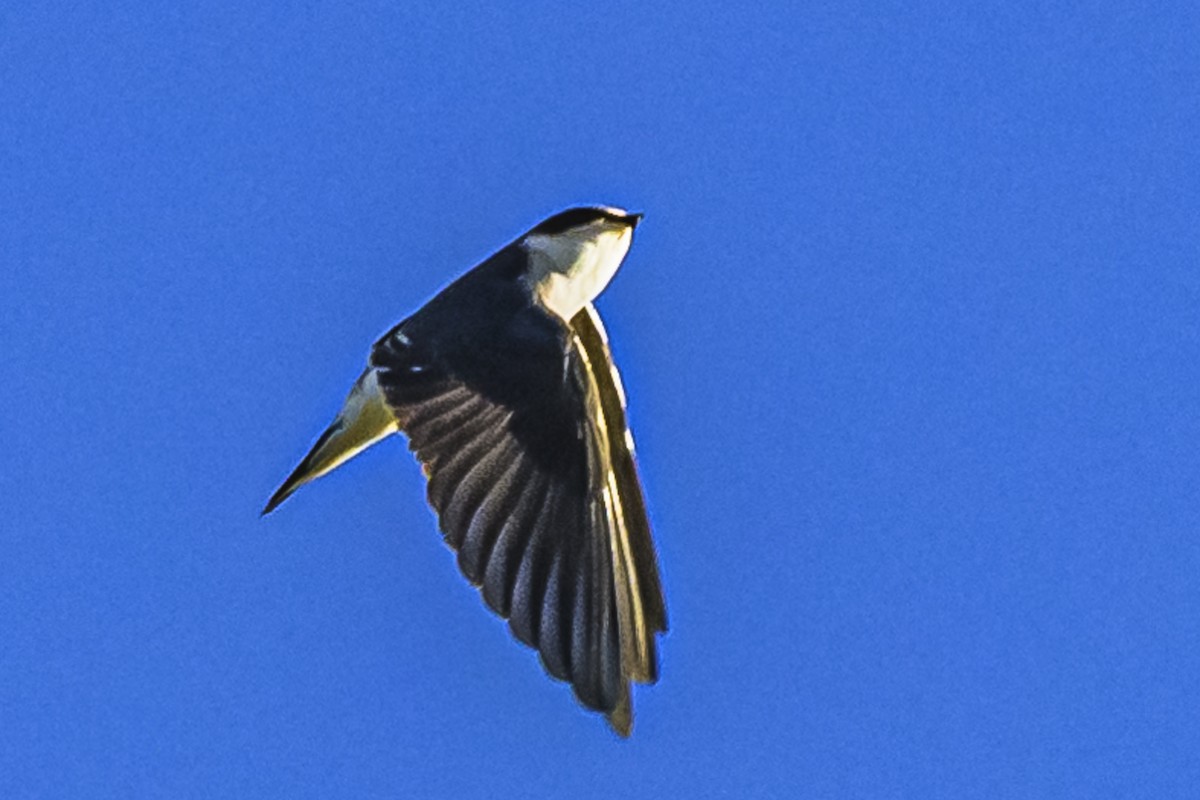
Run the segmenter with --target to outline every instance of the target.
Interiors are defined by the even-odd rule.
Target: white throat
[[[529,279],[532,288],[544,306],[566,322],[602,292],[614,275],[628,252],[632,239],[632,229],[627,226],[616,226],[603,221],[551,235],[537,234],[528,236],[522,241],[530,257]]]

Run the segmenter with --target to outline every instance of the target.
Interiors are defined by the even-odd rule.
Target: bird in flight
[[[570,683],[581,704],[602,713],[617,734],[628,737],[632,727],[631,683],[654,683],[658,676],[656,637],[667,630],[665,602],[626,416],[622,387],[594,301],[623,262],[642,215],[607,206],[572,208],[548,218],[456,280],[373,345],[367,365],[335,419],[261,512],[267,515],[299,488],[392,434],[403,431],[428,480],[427,497],[462,572],[518,640],[536,649],[547,673]]]

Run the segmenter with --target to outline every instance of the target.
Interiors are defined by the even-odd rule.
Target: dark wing
[[[389,405],[429,478],[428,495],[447,543],[457,551],[459,567],[495,612],[506,618],[515,637],[538,650],[545,669],[556,678],[570,681],[582,704],[605,713],[617,733],[628,735],[632,722],[629,681],[654,681],[657,672],[652,633],[666,629],[652,543],[623,427],[618,442],[607,434],[605,388],[596,381],[598,361],[609,362],[602,335],[589,319],[580,335],[531,303],[469,338],[441,318],[415,316],[376,344],[371,361]],[[611,366],[603,367],[609,393],[614,389]]]

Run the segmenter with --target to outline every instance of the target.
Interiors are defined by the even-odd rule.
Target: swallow
[[[427,479],[427,500],[465,578],[479,589],[486,606],[507,621],[514,638],[535,649],[547,674],[569,683],[582,706],[602,713],[617,735],[629,737],[633,722],[631,683],[653,684],[658,678],[657,637],[667,631],[667,616],[657,557],[638,473],[621,380],[611,355],[605,330],[593,303],[623,263],[642,215],[603,205],[570,209],[549,217],[457,279],[373,345],[367,365],[335,419],[266,504],[265,516],[297,490],[392,434],[404,433]]]

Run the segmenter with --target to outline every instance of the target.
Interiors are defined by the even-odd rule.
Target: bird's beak
[[[630,213],[627,217],[631,230],[636,228],[643,218],[644,214],[640,213]]]

